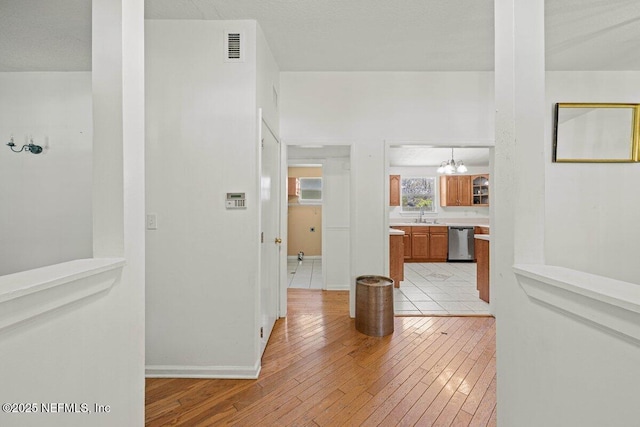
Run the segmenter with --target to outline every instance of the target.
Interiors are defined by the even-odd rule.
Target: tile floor
[[[394,289],[394,310],[396,315],[489,315],[489,304],[479,299],[478,292],[476,288],[476,263],[405,263],[405,280],[400,283],[400,288]],[[289,288],[322,289],[322,260],[306,258],[300,263],[297,259],[288,260]]]
[[[478,292],[476,288],[476,263],[405,263],[405,280],[400,283],[400,289],[394,289],[394,307],[396,315],[489,315],[489,304],[479,299]]]
[[[289,275],[288,287],[291,288],[316,289],[322,289],[322,260],[318,259],[304,258],[302,262],[300,262],[296,259],[288,259],[287,268]]]

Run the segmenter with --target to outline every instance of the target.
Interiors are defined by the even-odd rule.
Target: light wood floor
[[[288,317],[277,321],[263,358],[262,371],[258,380],[148,379],[146,385],[146,423],[148,427],[169,425],[190,426],[228,425],[247,426],[289,425],[294,426],[381,425],[496,426],[495,329],[494,318],[487,317],[395,317],[395,333],[383,338],[369,337],[356,331],[354,320],[348,317],[348,293],[297,289],[289,289]]]

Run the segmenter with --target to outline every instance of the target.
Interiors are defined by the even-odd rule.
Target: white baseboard
[[[147,365],[145,371],[146,378],[200,378],[223,379],[257,379],[260,373],[261,367],[259,361],[256,366],[252,367],[236,366],[192,366],[170,365]]]

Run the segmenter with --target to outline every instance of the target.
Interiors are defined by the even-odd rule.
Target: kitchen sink
[[[421,221],[417,219],[413,221],[415,222],[413,223],[430,224],[437,224],[439,223],[435,220],[430,221],[426,220]]]

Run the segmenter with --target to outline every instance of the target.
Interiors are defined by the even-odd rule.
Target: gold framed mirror
[[[640,104],[620,103],[556,103],[554,114],[554,129],[553,162],[640,162]]]

